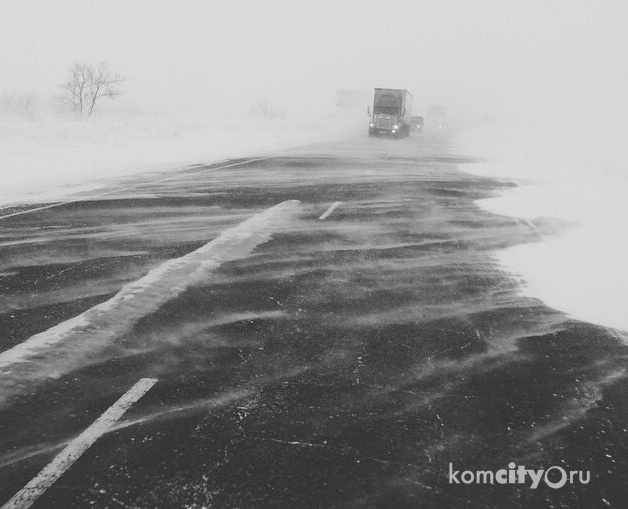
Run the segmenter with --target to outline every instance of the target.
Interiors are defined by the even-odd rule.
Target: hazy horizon
[[[520,122],[565,122],[565,126],[584,121],[607,122],[623,127],[627,124],[623,93],[626,76],[622,61],[628,47],[626,9],[621,2],[568,1],[507,3],[497,0],[415,2],[397,0],[387,3],[357,1],[304,3],[284,1],[186,2],[137,0],[133,2],[68,0],[57,3],[29,0],[2,2],[0,60],[3,64],[0,91],[35,92],[41,101],[58,92],[73,62],[105,60],[128,77],[121,105],[168,111],[245,110],[265,101],[282,111],[304,112],[331,105],[337,88],[370,89],[377,86],[407,88],[414,94],[417,112],[425,112],[429,105],[443,105],[450,115],[464,119],[515,119]]]

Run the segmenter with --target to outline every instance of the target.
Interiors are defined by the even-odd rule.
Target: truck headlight
[[[395,129],[395,130],[399,128],[399,127],[396,123],[394,126],[393,124],[393,129]]]

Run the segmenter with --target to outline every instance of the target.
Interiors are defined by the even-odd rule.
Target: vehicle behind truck
[[[373,110],[368,112],[371,117],[369,128],[369,136],[381,135],[381,134],[399,137],[408,136],[411,129],[410,117],[412,116],[412,95],[407,90],[402,89],[375,88],[374,95]]]
[[[411,117],[410,118],[411,130],[414,131],[421,133],[423,132],[424,125],[424,121],[422,116],[413,116]]]

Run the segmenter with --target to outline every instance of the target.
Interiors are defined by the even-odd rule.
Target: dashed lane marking
[[[126,393],[119,399],[90,426],[77,437],[62,451],[11,499],[0,509],[27,509],[54,483],[58,480],[87,449],[100,437],[111,429],[117,420],[155,384],[158,380],[149,378],[142,378]]]
[[[333,203],[319,218],[319,220],[323,220],[327,218],[342,202],[337,201]]]

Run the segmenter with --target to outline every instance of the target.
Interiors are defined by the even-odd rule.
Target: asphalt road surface
[[[483,211],[473,202],[497,194],[515,183],[470,175],[465,169],[473,159],[450,153],[445,139],[419,135],[402,140],[367,138],[299,148],[279,155],[196,166],[166,176],[132,178],[73,201],[3,209],[0,215],[0,504],[7,502],[142,378],[157,380],[32,502],[32,508],[569,508],[624,507],[628,499],[626,348],[618,332],[569,319],[539,301],[520,296],[517,277],[503,272],[494,259],[494,251],[519,243],[537,242],[560,227],[548,219],[531,224]],[[532,470],[560,467],[591,474],[586,484],[577,478],[556,490],[543,481],[531,488],[531,476],[523,482],[460,482],[460,475],[452,479],[449,471],[514,471],[508,464]],[[554,468],[549,481],[560,482],[560,469]]]

